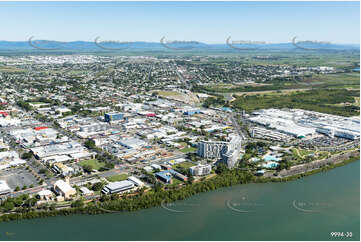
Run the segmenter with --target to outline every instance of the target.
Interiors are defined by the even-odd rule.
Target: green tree
[[[89,148],[87,149],[92,149],[96,147],[95,144],[96,143],[92,140],[88,140],[84,143],[85,147]]]
[[[97,191],[99,191],[103,189],[104,185],[102,182],[98,182],[94,184],[93,183],[92,190]]]
[[[84,201],[80,199],[78,200],[77,200],[73,202],[72,201],[71,207],[74,207],[79,208],[84,206]]]
[[[92,172],[92,170],[93,170],[91,165],[84,165],[83,167],[84,171],[88,173]]]
[[[30,152],[26,152],[28,153],[24,153],[21,158],[24,159],[30,159],[32,157],[32,153]]]
[[[13,210],[15,206],[13,202],[11,201],[8,201],[4,202],[3,206],[5,210],[5,211],[9,211]]]

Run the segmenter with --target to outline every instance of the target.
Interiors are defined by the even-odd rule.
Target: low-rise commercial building
[[[66,199],[68,199],[72,196],[76,194],[76,190],[70,185],[68,179],[67,181],[59,180],[57,181],[56,181],[53,187],[54,190],[58,195],[62,196]]]
[[[22,159],[20,159],[19,154],[15,151],[7,151],[3,152],[0,152],[0,170],[21,165],[26,164],[26,161]]]
[[[54,163],[53,165],[53,169],[55,172],[60,174],[64,176],[68,176],[74,174],[74,169],[65,165],[62,163]]]
[[[112,182],[107,185],[102,189],[102,193],[107,194],[111,194],[123,192],[128,191],[133,188],[134,188],[135,184],[133,182],[126,180],[122,181]]]
[[[138,187],[143,187],[144,185],[144,183],[140,180],[137,178],[133,176],[129,176],[131,177],[128,177],[128,180],[132,182]]]

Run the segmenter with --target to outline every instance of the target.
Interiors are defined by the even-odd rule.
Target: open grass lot
[[[353,102],[349,103],[349,102],[334,104],[329,104],[332,106],[336,106],[340,107],[351,106],[360,107],[360,97],[354,97],[354,102],[352,103]]]
[[[196,165],[190,162],[181,162],[181,163],[174,165],[173,168],[176,168],[181,167],[187,169],[193,166],[194,166]]]
[[[78,163],[82,166],[89,165],[93,168],[92,169],[98,170],[102,167],[104,167],[105,163],[103,162],[99,162],[99,161],[95,159],[91,159],[89,160],[85,160]]]
[[[120,181],[125,180],[129,177],[128,174],[124,174],[126,173],[122,174],[121,174],[108,177],[106,179],[110,182]]]
[[[161,90],[157,91],[158,93],[158,95],[163,96],[167,96],[165,97],[170,96],[175,96],[182,95],[182,94],[175,91],[170,91]]]
[[[288,94],[298,92],[304,92],[310,90],[310,88],[300,88],[298,89],[292,89],[274,90],[263,91],[245,92],[238,92],[234,94],[237,95],[272,95],[276,96],[282,94]]]
[[[197,148],[191,147],[187,147],[179,150],[184,153],[188,153],[193,152],[197,150]]]
[[[293,159],[294,159],[293,161],[295,164],[304,163],[304,161],[308,158],[312,157],[312,160],[321,160],[327,158],[329,154],[329,152],[325,151],[312,150],[308,150],[296,148],[294,148],[290,151],[292,151]]]
[[[341,73],[322,75],[314,75],[310,78],[308,78],[304,80],[305,84],[310,84],[316,87],[329,88],[342,88],[359,89],[360,87],[360,73],[359,73],[353,72],[355,73]]]
[[[300,158],[304,157],[313,153],[316,153],[313,151],[301,149],[293,148],[292,150],[292,154],[297,157],[301,157]]]
[[[232,102],[232,107],[240,110],[244,110],[247,112],[252,112],[259,109],[278,108],[295,108],[344,116],[354,116],[359,114],[359,109],[356,105],[344,106],[338,106],[332,104],[347,103],[354,103],[355,97],[359,97],[359,90],[335,89],[314,89],[312,90],[298,92],[294,92],[286,94],[285,93],[277,95],[274,94],[268,95],[237,96],[236,100]]]
[[[207,92],[208,94],[213,93],[219,93],[217,94],[225,93],[238,94],[249,93],[253,93],[272,92],[283,90],[305,90],[313,88],[324,89],[341,89],[345,88],[360,90],[360,73],[353,72],[355,73],[345,73],[327,74],[323,74],[313,75],[309,77],[305,77],[300,81],[280,81],[282,82],[271,81],[265,84],[269,85],[231,85],[233,86],[211,85],[207,86],[197,87],[198,91],[202,90]]]
[[[0,72],[9,73],[19,73],[26,72],[26,70],[15,67],[5,66],[0,66]]]
[[[185,142],[176,142],[179,143],[181,145],[185,147],[186,145],[187,147],[187,143]]]
[[[176,178],[172,178],[172,184],[167,185],[171,187],[177,186],[183,183],[184,182]]]

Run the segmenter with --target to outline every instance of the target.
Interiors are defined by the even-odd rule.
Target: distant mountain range
[[[13,51],[34,51],[38,52],[51,51],[89,52],[106,52],[113,51],[117,52],[122,51],[172,51],[195,52],[199,51],[202,52],[206,51],[219,52],[252,51],[280,50],[284,51],[305,50],[335,51],[356,50],[356,51],[360,50],[360,45],[354,44],[334,44],[324,43],[302,42],[296,43],[297,47],[292,43],[264,44],[235,44],[231,43],[217,44],[208,44],[194,41],[184,42],[122,42],[82,41],[64,42],[41,40],[32,40],[30,41],[0,41],[0,51],[12,52]]]

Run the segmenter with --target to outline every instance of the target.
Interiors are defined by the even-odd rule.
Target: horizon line
[[[112,40],[108,40],[98,41],[101,42],[114,42],[118,41],[119,43],[117,44],[123,44],[132,42],[133,43],[141,43],[139,42],[148,43],[157,43],[161,44],[161,39],[158,41],[134,40],[126,41]],[[34,41],[40,41],[59,42],[63,43],[82,42],[96,42],[96,38],[93,40],[71,40],[65,41],[59,40],[37,39],[32,40]],[[226,44],[227,46],[227,41],[223,42],[205,42],[193,40],[170,40],[173,41],[184,41],[185,43],[189,42],[205,44],[209,45]],[[292,44],[292,40],[291,40],[287,42],[268,42],[264,41],[264,43],[242,43],[245,45],[256,45],[254,44],[260,45],[281,44]],[[331,42],[330,40],[329,42],[325,44],[344,45],[360,45],[360,42],[356,43],[333,42]],[[0,42],[29,42],[31,37],[29,39],[25,40],[8,40],[0,39]],[[319,41],[315,40],[301,40],[298,42],[307,42],[305,41],[315,42],[315,44],[323,44]],[[247,41],[252,42],[251,40],[236,40],[239,41]],[[236,44],[238,43],[233,43]]]

